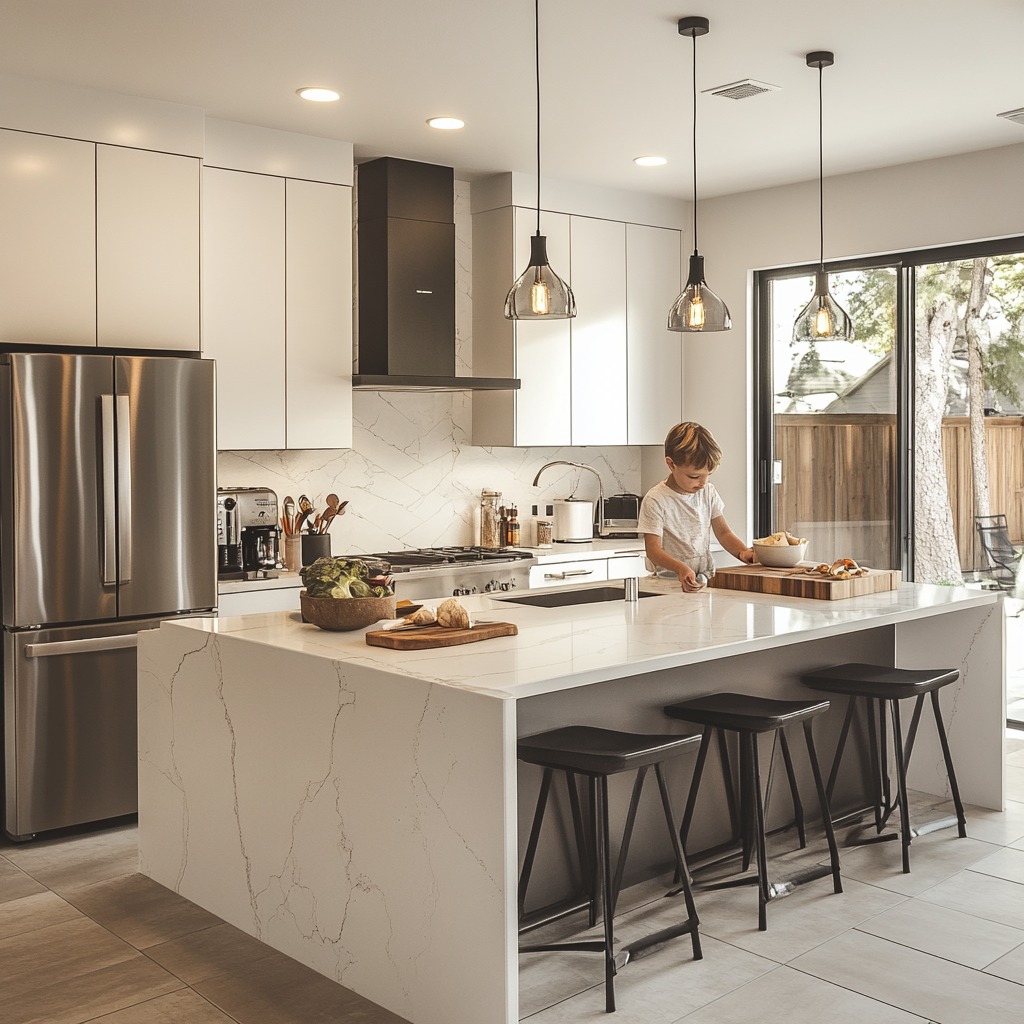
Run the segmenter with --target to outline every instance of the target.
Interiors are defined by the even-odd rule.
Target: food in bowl
[[[753,546],[757,560],[761,564],[769,567],[782,568],[796,567],[804,558],[808,542],[806,538],[797,538],[783,529],[763,538],[753,540]]]

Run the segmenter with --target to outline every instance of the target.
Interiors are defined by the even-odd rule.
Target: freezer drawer
[[[38,832],[129,814],[137,811],[137,725],[136,630],[159,626],[159,620],[149,620],[127,627],[121,624],[3,633],[5,790],[4,829],[11,838],[24,839]]]

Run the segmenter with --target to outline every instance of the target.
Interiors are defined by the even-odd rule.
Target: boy
[[[638,530],[644,537],[647,558],[657,567],[677,575],[684,592],[697,592],[715,571],[710,548],[712,531],[723,548],[739,560],[752,564],[755,552],[732,532],[724,517],[724,504],[716,489],[707,480],[721,462],[721,451],[710,432],[695,422],[682,422],[670,429],[665,442],[665,460],[670,472],[666,480],[655,485],[644,497],[639,513]]]

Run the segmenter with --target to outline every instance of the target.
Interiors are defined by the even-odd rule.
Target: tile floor
[[[617,978],[617,1024],[891,1024],[1024,1024],[1024,732],[1007,734],[1008,805],[1003,814],[968,807],[969,839],[957,839],[952,829],[920,837],[912,845],[912,874],[900,873],[898,843],[841,849],[845,893],[835,896],[826,878],[769,907],[769,931],[757,932],[755,891],[748,888],[697,893],[705,959],[693,962],[686,937],[625,969]],[[125,827],[21,845],[0,840],[0,1024],[318,1024],[403,1024],[402,1019],[294,962],[137,873],[136,829]],[[521,1010],[531,1024],[605,1021],[601,964],[595,957],[538,954],[521,957]],[[650,930],[652,916],[672,920],[679,909],[648,884],[622,894],[618,937]],[[1008,685],[1024,687],[1024,621],[1008,619]],[[792,839],[785,833],[775,839],[778,860],[796,865],[825,856],[823,842],[805,852],[791,851]],[[924,797],[914,803],[920,818],[935,816]]]

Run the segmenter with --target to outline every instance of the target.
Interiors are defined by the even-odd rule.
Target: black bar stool
[[[803,677],[803,682],[811,688],[850,696],[830,774],[826,793],[832,795],[858,698],[867,704],[872,785],[876,835],[865,841],[874,842],[898,838],[895,833],[881,834],[894,808],[899,807],[903,873],[910,872],[909,848],[913,837],[957,825],[959,837],[966,837],[966,820],[939,705],[938,690],[960,678],[958,669],[904,669],[853,662],[821,670]],[[956,815],[914,827],[910,820],[906,776],[922,713],[925,697],[929,694]],[[892,746],[897,775],[896,802],[892,798],[889,775],[886,729],[886,704],[889,709],[893,729]],[[907,698],[917,698],[905,742],[902,731],[899,701]]]
[[[554,942],[520,945],[520,952],[565,950],[603,952],[605,964],[606,1011],[615,1011],[614,976],[626,963],[647,955],[677,936],[690,933],[694,959],[702,959],[697,913],[693,901],[684,851],[677,835],[662,764],[698,740],[698,735],[639,735],[585,726],[568,726],[519,740],[518,759],[544,768],[537,804],[519,884],[519,909],[521,921],[554,770],[565,773],[582,875],[587,891],[591,926],[596,925],[598,900],[603,906],[604,940]],[[615,954],[613,918],[644,779],[652,765],[657,778],[680,886],[668,895],[684,895],[687,920],[631,942]],[[607,777],[629,770],[637,770],[614,875],[611,868]],[[576,775],[588,778],[592,811],[590,836],[584,828]]]
[[[773,699],[733,693],[719,693],[669,705],[664,710],[668,716],[705,726],[680,832],[681,841],[685,849],[712,733],[717,734],[722,757],[723,771],[735,839],[742,840],[742,871],[748,871],[752,854],[756,856],[756,874],[702,884],[697,888],[716,889],[757,883],[759,894],[759,930],[766,930],[766,904],[772,900],[788,895],[798,885],[831,874],[835,893],[842,893],[839,859],[825,787],[822,780],[812,735],[812,719],[830,708],[827,700],[798,701]],[[784,727],[798,722],[802,723],[830,855],[830,865],[814,865],[783,881],[771,882],[768,878],[764,798],[762,794],[758,753],[758,734],[772,732],[778,736],[793,796],[795,821],[803,848],[806,844],[802,809]],[[740,761],[740,807],[737,813],[724,731],[732,731],[738,734]]]

